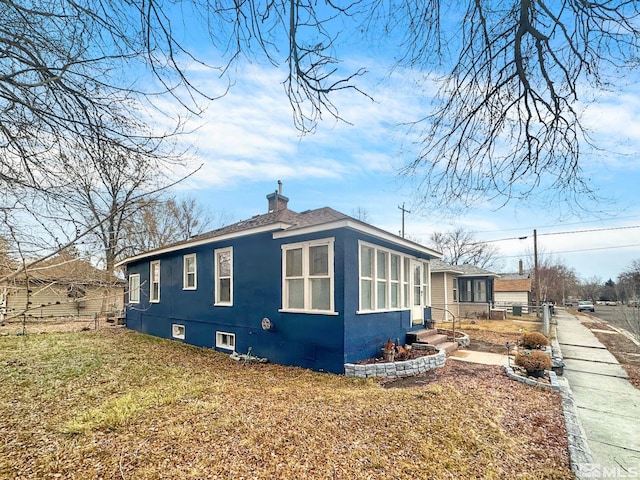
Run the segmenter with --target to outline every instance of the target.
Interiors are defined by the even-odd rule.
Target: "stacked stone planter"
[[[404,377],[411,376],[426,372],[433,369],[444,367],[446,360],[446,352],[442,350],[433,355],[424,356],[409,360],[393,362],[372,364],[344,364],[345,376],[349,377],[364,378],[384,377],[391,378]]]

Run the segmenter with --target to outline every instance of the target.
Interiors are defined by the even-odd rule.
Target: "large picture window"
[[[359,258],[360,298],[359,311],[363,312],[384,311],[410,308],[410,289],[412,285],[418,293],[414,300],[419,306],[422,301],[424,305],[430,305],[429,274],[428,263],[421,264],[422,268],[415,271],[416,277],[412,278],[410,257],[372,245],[361,242],[359,252]],[[423,291],[424,298],[420,296]]]
[[[485,279],[476,279],[458,278],[459,296],[459,302],[476,303],[487,303],[487,283]]]
[[[233,306],[233,251],[232,247],[221,249],[214,250],[215,266],[215,305],[226,306]]]
[[[282,245],[283,293],[282,306],[284,310],[302,311],[315,313],[322,312],[334,312],[333,276],[334,272],[333,259],[333,238],[293,244]]]
[[[128,295],[129,299],[129,303],[140,303],[140,274],[130,274],[129,277],[129,291]]]
[[[197,290],[197,273],[196,254],[190,254],[183,257],[183,289],[188,290]]]
[[[150,263],[150,302],[157,303],[160,301],[160,261],[154,261]]]

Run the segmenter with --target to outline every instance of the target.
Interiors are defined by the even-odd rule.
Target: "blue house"
[[[267,196],[268,212],[173,245],[136,255],[123,261],[128,279],[126,326],[131,329],[225,352],[253,353],[274,363],[304,367],[320,371],[343,373],[345,364],[377,356],[387,339],[404,341],[407,333],[422,329],[431,315],[430,260],[442,256],[438,252],[355,219],[327,207],[297,213],[288,209],[288,199],[279,190]]]

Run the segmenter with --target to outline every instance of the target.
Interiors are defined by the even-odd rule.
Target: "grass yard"
[[[559,396],[554,393],[534,389],[507,379],[498,368],[462,364],[450,360],[444,369],[424,375],[420,385],[409,388],[384,388],[377,383],[273,365],[242,365],[222,354],[113,327],[95,331],[0,337],[0,477],[15,479],[158,479],[206,478],[243,479],[309,479],[540,478],[571,479]]]

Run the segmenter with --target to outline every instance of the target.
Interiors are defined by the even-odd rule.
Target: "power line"
[[[538,233],[538,236],[542,236],[565,235],[570,234],[585,233],[605,231],[610,231],[619,230],[640,228],[640,225],[633,225],[635,226],[612,227],[596,229],[589,229],[569,231],[557,232],[542,233]],[[505,241],[512,240],[523,240],[528,238],[528,234],[527,236],[513,237],[498,239],[481,241],[473,242],[472,245]]]
[[[631,244],[627,245],[623,245],[604,247],[598,247],[583,249],[569,250],[556,252],[552,252],[555,254],[574,253],[578,253],[582,252],[602,250],[623,248],[640,247],[640,244]],[[533,256],[532,252],[527,254],[513,255],[505,256],[501,256],[501,258],[514,258],[529,257]]]
[[[493,233],[497,233],[513,231],[528,231],[533,229],[550,228],[557,227],[558,223],[546,225],[521,227],[505,228],[494,230],[470,230],[469,233],[476,234]],[[639,215],[630,215],[626,216],[604,219],[583,221],[579,222],[572,222],[562,223],[563,226],[579,225],[604,222],[615,221],[640,217]],[[413,235],[418,235],[422,236],[426,235],[430,235],[434,232],[429,233],[410,233]],[[517,239],[521,237],[513,237]]]

